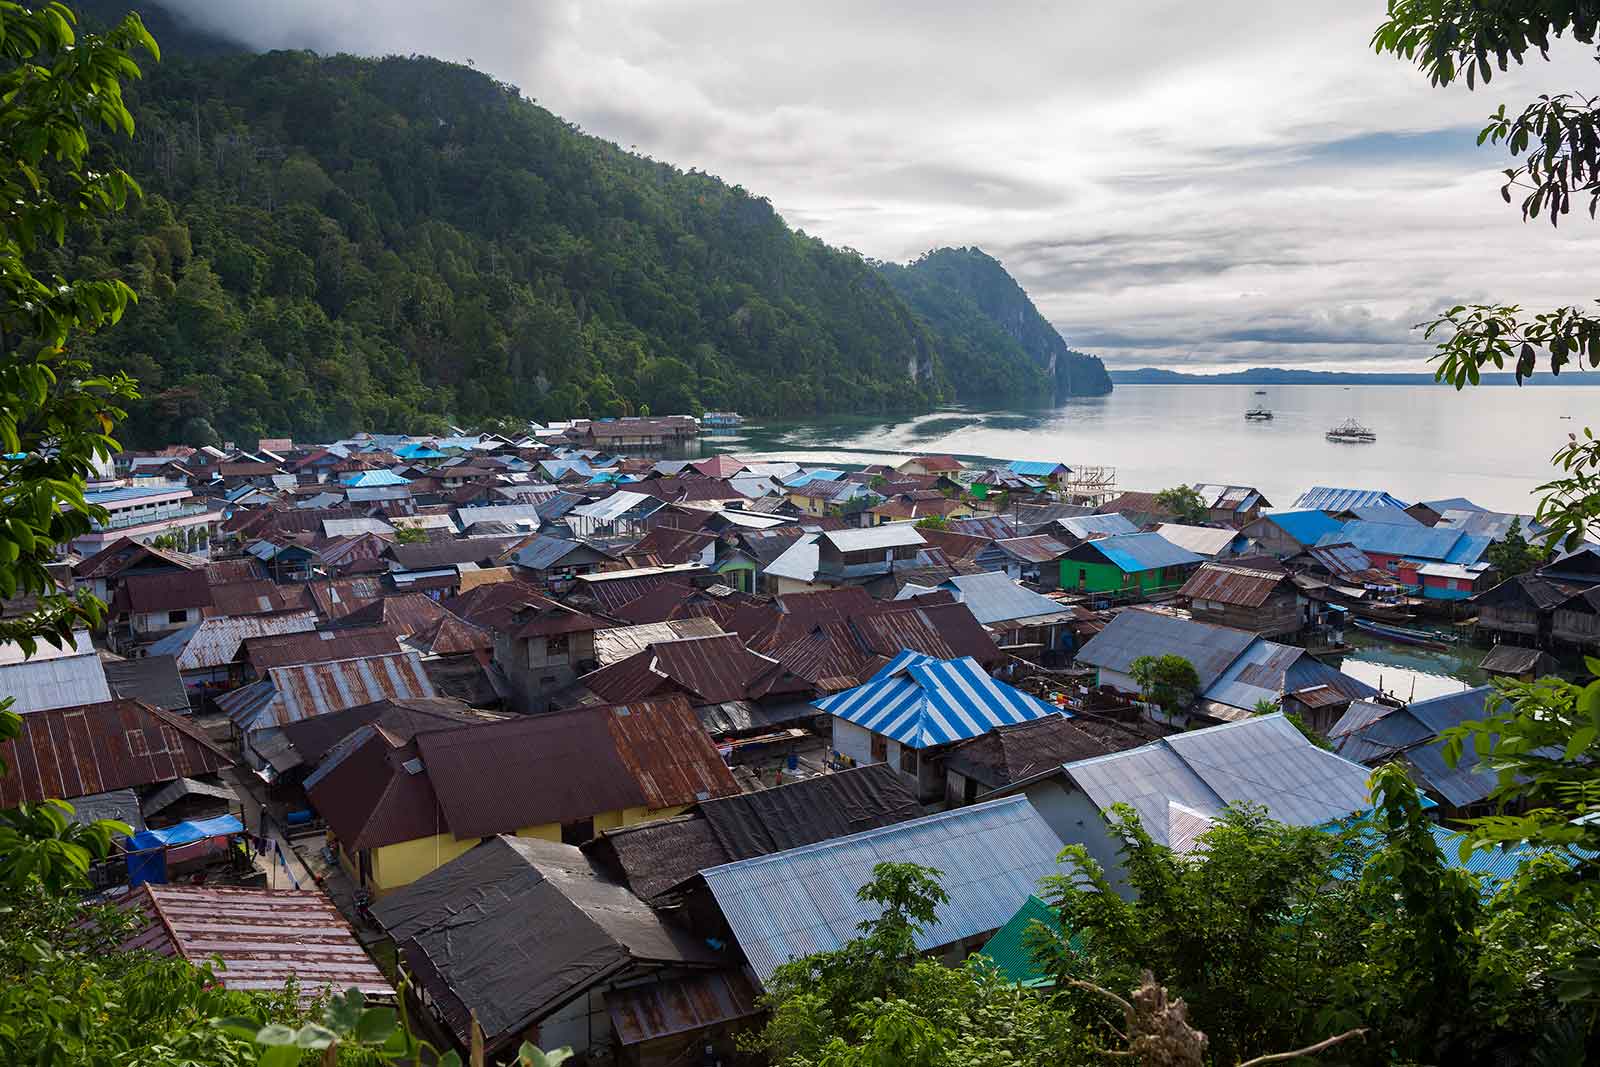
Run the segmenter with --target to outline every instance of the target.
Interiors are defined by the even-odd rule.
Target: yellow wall
[[[372,852],[373,884],[369,887],[377,897],[413,882],[464,853],[479,843],[478,839],[458,839],[447,833],[381,847]],[[594,815],[594,830],[598,832],[676,816],[687,809],[687,804],[660,809],[637,807]],[[513,835],[557,842],[561,841],[561,823],[547,823],[518,829]],[[355,860],[341,851],[341,859],[352,878],[356,875]]]

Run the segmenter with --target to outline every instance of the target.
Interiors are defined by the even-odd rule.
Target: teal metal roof
[[[1030,942],[1036,937],[1058,935],[1057,914],[1039,897],[1031,894],[1009,921],[994,934],[977,953],[994,964],[1003,979],[1030,988],[1054,985],[1054,981],[1037,966]]]

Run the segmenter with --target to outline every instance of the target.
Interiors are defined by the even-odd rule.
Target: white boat
[[[1263,406],[1258,406],[1247,410],[1244,416],[1246,420],[1259,421],[1269,421],[1273,419],[1273,414],[1271,410]]]
[[[1376,434],[1369,428],[1360,423],[1353,417],[1327,431],[1325,435],[1327,440],[1338,443],[1372,443],[1376,441]]]

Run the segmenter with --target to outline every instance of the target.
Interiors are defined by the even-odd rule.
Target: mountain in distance
[[[124,214],[73,235],[53,269],[126,279],[140,298],[118,325],[73,342],[101,371],[124,370],[141,383],[121,436],[133,446],[284,435],[327,440],[359,430],[430,432],[489,420],[737,410],[759,416],[920,411],[945,403],[1028,407],[1055,393],[1110,389],[1073,357],[998,263],[979,253],[942,251],[894,271],[789,228],[767,200],[712,176],[635,155],[581,130],[477,70],[425,57],[324,57],[304,51],[251,54],[195,30],[151,0],[134,0],[163,39],[163,60],[126,88],[138,131],[111,148],[147,194]],[[91,24],[120,18],[129,0],[79,0]]]
[[[878,264],[884,274],[910,305],[946,339],[946,366],[953,375],[964,376],[983,372],[983,356],[999,351],[1013,353],[1005,366],[1020,369],[1022,385],[1035,384],[1034,396],[1050,396],[1057,401],[1073,395],[1102,395],[1112,391],[1113,383],[1100,359],[1072,350],[1000,262],[977,248],[945,248],[930,251],[909,265]]]
[[[1136,369],[1114,369],[1109,372],[1114,383],[1130,385],[1153,384],[1215,385],[1222,384],[1267,385],[1439,385],[1453,387],[1448,383],[1438,382],[1432,373],[1384,372],[1337,372],[1268,367],[1258,367],[1241,371],[1206,374],[1180,372],[1162,368],[1145,367]],[[1585,385],[1600,384],[1600,376],[1569,372],[1566,376],[1538,375],[1525,380],[1524,385]],[[1507,372],[1484,372],[1479,380],[1482,385],[1516,385],[1515,374]]]

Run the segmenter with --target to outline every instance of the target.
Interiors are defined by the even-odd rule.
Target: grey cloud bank
[[[1539,306],[1590,300],[1581,221],[1559,231],[1523,223],[1497,197],[1500,154],[1472,146],[1476,129],[1497,104],[1590,84],[1593,67],[1580,50],[1557,47],[1552,60],[1497,78],[1489,91],[1435,90],[1409,66],[1373,54],[1367,40],[1384,13],[1381,0],[1331,5],[1134,2],[1085,11],[1065,4],[819,1],[804,5],[708,0],[456,0],[160,0],[166,6],[256,46],[431,55],[474,64],[591,132],[684,168],[699,167],[768,197],[794,226],[876,258],[903,260],[937,245],[979,245],[1002,260],[1071,344],[1102,354],[1113,367],[1163,364],[1191,370],[1266,363],[1342,369],[1423,369],[1428,349],[1409,327],[1448,303],[1493,298]]]

